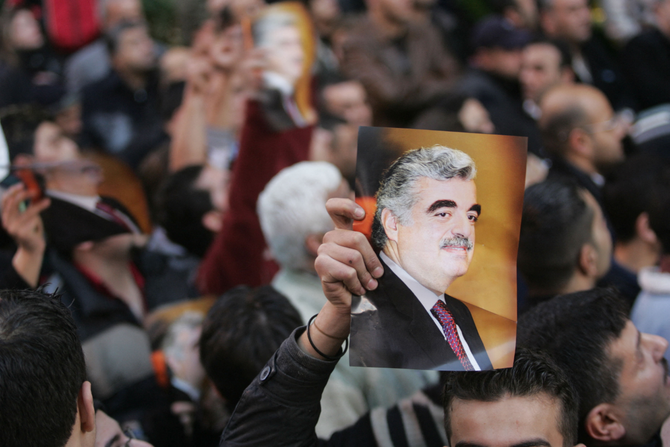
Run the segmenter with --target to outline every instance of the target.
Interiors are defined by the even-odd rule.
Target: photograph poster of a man
[[[387,128],[361,127],[359,131],[356,182],[356,201],[366,209],[367,219],[353,228],[368,235],[384,267],[378,288],[363,295],[353,297],[351,325],[350,362],[351,366],[475,371],[512,366],[516,341],[516,262],[523,200],[527,147],[526,137]]]

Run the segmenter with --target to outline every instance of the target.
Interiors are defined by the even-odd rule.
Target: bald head
[[[544,95],[540,103],[542,114],[539,124],[545,148],[555,156],[563,157],[587,172],[598,172],[599,164],[610,164],[624,159],[621,140],[625,134],[626,129],[615,115],[605,95],[595,87],[582,84],[556,85]]]

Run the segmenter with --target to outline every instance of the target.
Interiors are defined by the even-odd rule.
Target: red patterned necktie
[[[460,339],[455,322],[451,313],[444,302],[439,299],[431,309],[432,315],[440,322],[447,340],[451,348],[458,358],[466,371],[475,371],[466,354]]]

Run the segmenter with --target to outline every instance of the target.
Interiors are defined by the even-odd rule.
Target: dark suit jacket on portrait
[[[350,354],[350,365],[357,366],[419,369],[463,370],[463,367],[431,317],[420,302],[411,291],[389,267],[385,266],[385,273],[379,280],[378,288],[362,296],[353,296],[352,305]],[[481,370],[491,370],[492,366],[470,312],[466,305],[457,299],[445,294],[445,301],[464,337]]]

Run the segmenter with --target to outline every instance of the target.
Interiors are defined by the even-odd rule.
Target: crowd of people
[[[204,0],[187,2],[204,11],[201,21],[170,43],[153,39],[141,0],[3,0],[0,21],[0,153],[2,229],[0,243],[0,446],[213,446],[217,445],[486,446],[662,445],[670,442],[668,356],[670,293],[670,0],[315,0],[265,3],[261,0]],[[517,346],[513,368],[474,372],[351,367],[345,343],[350,333],[352,301],[377,289],[392,263],[378,252],[388,242],[382,226],[375,238],[353,230],[369,211],[355,202],[357,136],[360,125],[525,136],[528,154],[517,264]],[[490,366],[478,357],[477,370]]]

